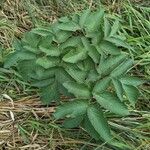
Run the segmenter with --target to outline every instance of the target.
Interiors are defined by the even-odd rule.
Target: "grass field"
[[[69,15],[74,12],[79,12],[89,7],[93,9],[100,7],[104,7],[110,18],[119,18],[122,25],[121,28],[121,32],[122,38],[126,38],[126,39],[132,48],[129,52],[135,61],[135,65],[132,74],[150,80],[150,0],[77,0],[32,0],[0,0],[0,150],[24,150],[28,149],[33,150],[117,150],[106,143],[105,143],[91,139],[89,135],[83,130],[79,128],[69,130],[60,128],[58,124],[62,122],[57,122],[52,118],[51,113],[54,111],[55,105],[48,107],[43,106],[39,100],[38,90],[33,88],[27,83],[25,83],[20,75],[14,70],[7,70],[3,68],[3,63],[7,55],[12,51],[12,43],[15,38],[21,38],[24,33],[34,27],[45,26],[54,21],[61,16]],[[120,118],[114,118],[112,116],[109,123],[112,128],[117,131],[116,137],[120,139],[129,146],[131,150],[150,150],[150,82],[143,84],[140,88],[141,95],[136,105],[136,108],[132,116]]]

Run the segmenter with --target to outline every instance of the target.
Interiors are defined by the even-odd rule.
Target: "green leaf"
[[[38,77],[36,76],[35,75],[34,70],[36,67],[36,65],[35,60],[26,60],[19,62],[17,66],[17,69],[18,71],[26,82],[27,81],[29,80],[30,82],[31,78],[33,78],[33,74],[34,75],[34,79]]]
[[[110,56],[103,60],[102,59],[98,67],[97,68],[98,73],[101,75],[107,75],[112,71],[120,64],[124,61],[127,56],[127,54],[126,56],[123,52],[123,54],[115,56]]]
[[[82,45],[81,44],[81,40],[79,36],[75,37],[74,36],[70,38],[65,41],[65,42],[60,45],[61,48],[64,49],[68,47],[77,47],[78,44]]]
[[[55,80],[53,83],[46,87],[41,88],[41,94],[40,94],[42,102],[45,104],[49,104],[54,101],[58,101],[60,99],[60,95],[57,83]]]
[[[119,29],[119,24],[120,26],[119,21],[118,19],[116,20],[115,21],[111,28],[110,37],[116,34]]]
[[[86,59],[80,62],[81,63],[83,63],[83,71],[89,71],[95,68],[95,64],[94,63],[90,57],[87,57]]]
[[[67,116],[73,117],[77,117],[85,114],[86,112],[86,110],[88,106],[88,102],[85,100],[80,99],[76,99],[70,102],[65,103],[62,105],[58,106],[58,109],[57,107],[55,114],[54,112],[54,117],[57,119],[63,118]]]
[[[41,27],[33,29],[32,30],[31,32],[41,36],[45,36],[52,35],[52,31],[49,27],[49,29],[43,28],[39,28]]]
[[[25,51],[19,51],[18,54],[19,60],[29,60],[37,58],[36,57],[36,55],[34,53]]]
[[[133,60],[131,59],[127,59],[129,60],[126,60],[119,65],[116,69],[112,71],[110,75],[113,77],[116,77],[126,73],[133,65]]]
[[[32,86],[42,88],[40,87],[45,87],[53,83],[55,79],[53,78],[48,78],[50,79],[46,79],[38,81],[32,82],[31,86],[32,84]]]
[[[120,79],[120,80],[122,84],[125,84],[135,86],[135,87],[140,85],[144,83],[146,81],[137,77],[129,76],[125,76]]]
[[[82,123],[82,125],[84,129],[85,129],[88,134],[96,140],[99,140],[100,138],[100,136],[91,123],[87,115],[84,117],[83,125]]]
[[[70,98],[70,99],[75,97],[74,96],[74,95],[68,92],[68,90],[61,84],[63,83],[58,82],[58,84],[59,92],[63,95]],[[57,78],[56,79],[57,81]]]
[[[88,9],[84,11],[83,12],[80,17],[79,24],[81,27],[85,27],[84,26],[87,19],[90,14],[91,10],[89,9]]]
[[[85,79],[87,75],[87,72],[85,71],[80,70],[78,67],[72,66],[70,66],[65,69],[70,76],[78,82],[80,83],[84,83]]]
[[[58,82],[62,84],[65,82],[66,82],[70,81],[68,82],[73,81],[75,80],[65,71],[66,70],[62,68],[58,68],[56,71],[55,75]]]
[[[19,59],[18,54],[17,52],[13,52],[15,53],[10,53],[6,58],[5,62],[4,63],[4,68],[10,68],[10,67],[15,65]]]
[[[108,77],[106,77],[102,79],[98,81],[97,81],[93,89],[93,93],[100,93],[106,90],[110,84],[111,79]]]
[[[86,81],[89,82],[94,82],[98,80],[99,76],[99,75],[95,69],[91,70],[88,72]]]
[[[105,92],[100,94],[94,93],[94,96],[98,103],[105,108],[114,113],[119,115],[124,116],[129,115],[128,109],[126,107],[117,97],[112,94],[108,92]]]
[[[86,27],[88,31],[94,31],[98,29],[99,27],[100,29],[100,25],[102,21],[102,19],[104,15],[104,9],[100,8],[102,9],[95,11],[97,12],[91,13],[91,16],[90,14],[86,20],[85,24],[85,28]]]
[[[113,142],[112,140],[110,144],[113,146],[117,147],[117,149],[118,149],[122,150],[121,149],[125,150],[129,149],[127,150],[131,149],[131,146],[126,144],[125,142],[125,144],[121,141],[120,140],[116,141],[118,140],[113,140]]]
[[[48,56],[59,56],[61,53],[61,51],[58,47],[54,46],[50,46],[47,48],[40,46],[39,47],[42,52],[43,52]]]
[[[98,33],[97,31],[94,35],[94,37],[92,37],[92,41],[91,39],[92,44],[96,46],[100,44],[102,41],[104,37],[104,34],[100,31]]]
[[[94,67],[94,62],[92,61],[90,57],[87,57],[85,60],[81,61],[76,64],[79,69],[83,71],[89,72],[89,71],[94,69],[95,65]]]
[[[58,19],[60,23],[61,22],[66,23],[70,21],[71,20],[67,17],[62,17]]]
[[[83,116],[78,116],[74,118],[68,118],[64,121],[62,126],[66,128],[74,128],[79,126],[83,119]]]
[[[79,23],[79,14],[75,13],[76,14],[73,14],[71,18],[72,18],[72,21],[78,25]]]
[[[48,36],[44,37],[41,37],[41,39],[38,45],[38,46],[46,48],[50,47],[52,45],[53,37],[54,36]]]
[[[13,48],[17,51],[23,50],[22,49],[23,47],[22,43],[19,39],[15,38],[12,44]]]
[[[0,44],[0,66],[1,64],[2,63],[4,58],[3,57],[3,50]]]
[[[37,58],[35,57],[37,56],[33,53],[25,51],[17,51],[13,53],[10,53],[6,58],[6,59],[4,63],[4,67],[6,68],[10,68],[10,67],[15,65],[19,60],[29,60]]]
[[[90,106],[89,108],[88,106],[87,113],[88,117],[90,122],[94,128],[105,141],[109,142],[111,139],[112,138],[109,127],[106,120],[103,115],[102,111],[96,107],[94,106]]]
[[[126,94],[126,95],[130,102],[132,106],[135,106],[135,104],[138,98],[139,94],[139,92],[137,88],[131,85],[129,85],[123,84],[123,88]]]
[[[91,45],[90,44],[90,40],[89,42],[88,38],[82,37],[81,40],[83,45],[87,51],[89,50]]]
[[[37,48],[38,45],[41,39],[42,38],[38,35],[34,33],[30,32],[26,32],[24,35],[24,36],[22,40],[26,45],[30,45],[30,47],[35,48]]]
[[[63,59],[63,61],[71,63],[76,63],[80,61],[80,60],[84,60],[87,56],[87,51],[86,50],[82,48],[77,48],[79,49],[73,49],[69,51],[71,52],[69,52],[65,55],[64,56],[62,59]]]
[[[107,37],[109,36],[111,30],[111,26],[107,18],[105,16],[104,18],[104,36]]]
[[[131,46],[124,41],[118,38],[113,37],[109,37],[105,39],[105,40],[110,42],[116,45],[116,46],[120,46],[128,49],[132,49]]]
[[[32,52],[36,54],[39,53],[39,49],[34,47],[31,47],[30,45],[27,45],[23,46],[23,48],[24,50]]]
[[[91,96],[90,90],[89,89],[86,85],[82,84],[79,84],[75,82],[66,82],[62,85],[67,89],[68,89],[68,92],[72,93],[78,98],[83,98],[84,99],[92,97]]]
[[[117,47],[112,43],[108,41],[104,40],[105,41],[102,41],[99,45],[97,49],[100,54],[101,54],[101,51],[104,51],[102,52],[108,53],[113,55],[117,55],[121,53],[121,51],[117,48],[119,47]]]
[[[51,57],[41,57],[36,60],[36,64],[40,65],[41,66],[46,69],[53,67],[59,64],[60,60],[59,58]]]
[[[72,21],[66,23],[62,23],[57,26],[57,27],[62,30],[67,31],[75,31],[80,29],[80,26],[74,22],[70,22]]]
[[[117,95],[120,100],[123,101],[123,90],[122,85],[120,81],[114,78],[113,77],[112,81]]]
[[[92,59],[95,63],[98,63],[100,58],[100,54],[99,54],[94,46],[90,44],[90,41],[86,38],[82,37],[84,38],[81,38],[83,44],[85,48],[88,52],[88,54]]]
[[[55,73],[55,72],[57,68],[44,69],[43,67],[39,66],[37,66],[35,71],[37,76],[39,80],[47,79],[53,77],[54,77]]]
[[[87,31],[85,36],[88,38],[91,38],[91,41],[94,46],[100,45],[98,44],[103,40],[104,36],[104,34],[102,30],[100,28],[99,31],[97,31],[91,32],[93,31],[89,32],[88,33]]]
[[[63,43],[64,42],[71,36],[71,32],[68,32],[59,30],[59,31],[56,32],[54,37],[53,38],[54,41],[59,43]]]

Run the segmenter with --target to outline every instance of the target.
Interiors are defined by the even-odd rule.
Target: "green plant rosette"
[[[53,101],[59,101],[61,95],[69,96],[72,100],[61,105],[57,109],[53,116],[57,119],[64,118],[63,126],[69,128],[77,127],[80,125],[94,138],[98,140],[102,139],[111,144],[118,146],[117,141],[113,139],[113,134],[110,130],[107,120],[103,113],[106,110],[115,114],[118,116],[125,116],[130,114],[125,102],[129,101],[132,107],[134,107],[139,94],[138,86],[144,82],[144,81],[127,73],[132,68],[134,61],[129,57],[128,52],[129,46],[118,33],[120,25],[118,20],[112,21],[109,18],[107,14],[105,14],[103,9],[93,12],[89,9],[79,14],[75,14],[68,17],[62,17],[48,27],[44,27],[36,28],[26,33],[21,40],[15,40],[13,46],[15,51],[9,55],[5,61],[5,68],[13,67],[13,66],[17,67],[18,71],[22,75],[23,79],[31,83],[31,85],[39,88],[41,92],[41,99],[45,104],[49,104]]]

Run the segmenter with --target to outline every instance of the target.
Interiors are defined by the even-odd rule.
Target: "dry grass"
[[[28,145],[29,144],[23,145],[25,146],[22,145],[24,141],[22,138],[22,136],[20,134],[19,126],[27,120],[29,116],[32,116],[37,120],[44,117],[45,118],[50,118],[50,114],[54,111],[54,107],[46,107],[48,108],[43,107],[39,100],[36,98],[34,99],[30,97],[27,97],[20,100],[13,102],[11,99],[0,102],[0,145],[2,147],[4,147],[4,149],[19,149],[36,148],[41,148],[40,143],[38,145],[38,141],[35,145],[34,142],[38,136],[38,134],[33,135],[29,135],[32,139],[32,143]],[[44,143],[42,144],[41,142],[42,146]]]
[[[54,112],[55,107],[53,106],[46,107],[42,105],[38,98],[28,97],[21,99],[22,100],[12,101],[9,96],[4,95],[5,98],[9,98],[7,100],[3,100],[0,104],[0,144],[1,150],[28,150],[26,149],[33,150],[64,150],[62,149],[69,150],[75,150],[80,149],[77,147],[79,147],[86,144],[90,148],[97,146],[98,146],[98,144],[87,142],[85,140],[86,136],[83,134],[81,134],[85,136],[79,139],[75,138],[78,133],[79,129],[75,129],[70,131],[66,131],[62,129],[58,126],[55,123],[52,119],[51,113]]]

